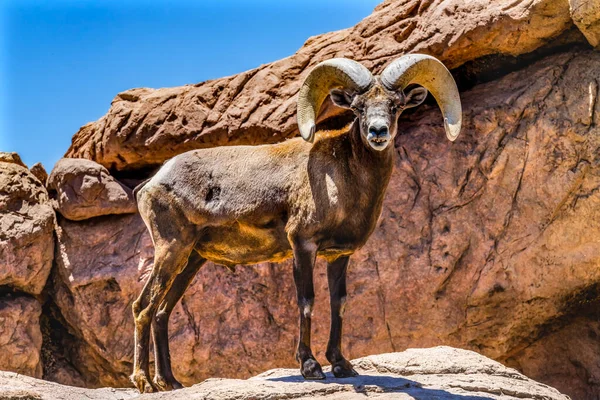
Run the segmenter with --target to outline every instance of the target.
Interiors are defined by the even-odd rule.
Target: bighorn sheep
[[[431,56],[412,54],[397,58],[376,78],[361,64],[348,59],[332,59],[318,64],[307,76],[300,90],[297,105],[298,126],[302,137],[271,145],[223,147],[190,151],[179,155],[166,162],[150,180],[135,189],[140,214],[151,233],[155,248],[154,268],[139,297],[133,304],[135,320],[135,357],[132,381],[142,393],[183,387],[174,377],[171,369],[168,341],[168,321],[170,313],[201,266],[208,260],[228,266],[269,261],[278,262],[293,257],[293,273],[300,313],[299,338],[296,356],[305,379],[324,379],[324,375],[310,348],[311,316],[314,298],[313,268],[317,255],[326,259],[331,306],[331,327],[326,356],[337,378],[357,375],[341,351],[342,318],[346,294],[346,272],[350,255],[363,246],[373,231],[381,212],[384,194],[392,172],[397,120],[402,110],[419,105],[430,90],[442,111],[448,139],[455,140],[461,129],[461,106],[457,87],[451,75],[441,62]],[[328,94],[335,105],[352,110],[357,116],[350,125],[341,130],[315,133],[316,115]],[[149,380],[149,342],[152,327],[156,365],[154,382]],[[402,90],[410,84],[420,84],[406,95]]]

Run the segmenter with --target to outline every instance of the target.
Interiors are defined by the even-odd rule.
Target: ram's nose
[[[369,128],[368,133],[369,131],[369,136],[371,136],[374,138],[385,137],[388,135],[388,129],[387,125],[371,125]]]

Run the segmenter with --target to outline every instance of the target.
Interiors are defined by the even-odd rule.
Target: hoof
[[[325,379],[325,374],[324,374],[320,365],[316,360],[312,359],[307,359],[302,363],[301,368],[301,373],[304,378],[308,380],[321,380]]]
[[[146,374],[142,371],[138,371],[133,373],[130,377],[130,379],[134,385],[139,391],[141,393],[150,393],[157,392],[157,388],[153,385]]]
[[[333,374],[336,378],[345,378],[354,377],[359,375],[352,367],[352,366],[348,361],[344,360],[345,361],[336,365],[332,366],[332,370]]]
[[[158,390],[163,391],[169,391],[173,390],[182,389],[184,386],[173,377],[171,379],[167,379],[161,376],[156,375],[153,381],[154,385]]]

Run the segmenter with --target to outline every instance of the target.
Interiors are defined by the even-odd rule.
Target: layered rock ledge
[[[341,399],[345,400],[371,398],[382,399],[467,399],[471,400],[510,399],[568,400],[570,398],[550,387],[536,382],[511,369],[474,352],[447,347],[438,347],[427,349],[411,349],[404,352],[369,356],[354,360],[353,365],[360,374],[357,378],[336,379],[327,371],[327,379],[320,381],[305,381],[295,369],[273,369],[247,380],[233,379],[209,379],[197,385],[173,392],[140,395],[132,389],[81,389],[19,376],[13,373],[0,372],[0,397],[4,400],[38,399],[43,400],[67,400],[78,398],[116,400],[153,399],[186,400],[190,399],[233,400],[251,399],[258,400],[293,399],[301,400],[316,399]]]

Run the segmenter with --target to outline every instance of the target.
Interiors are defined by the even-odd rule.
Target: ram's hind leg
[[[161,303],[155,315],[152,327],[155,359],[155,375],[153,383],[160,390],[167,390],[178,389],[184,387],[176,379],[173,374],[171,366],[170,353],[168,339],[168,323],[171,312],[184,293],[202,265],[207,261],[195,251],[192,251],[184,270],[176,277],[170,289]]]
[[[158,389],[150,382],[149,365],[149,344],[151,323],[160,304],[172,285],[176,277],[183,269],[192,251],[195,240],[195,227],[185,227],[181,221],[174,220],[171,213],[169,218],[165,217],[164,223],[154,222],[150,224],[151,234],[154,240],[155,248],[154,266],[150,276],[137,300],[133,304],[133,311],[135,323],[135,344],[134,367],[133,373],[130,378],[141,393],[154,391]],[[170,214],[165,212],[164,216]]]

